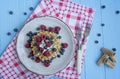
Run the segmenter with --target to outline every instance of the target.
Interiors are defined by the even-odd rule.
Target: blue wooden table
[[[71,0],[71,1],[94,8],[95,11],[93,25],[91,32],[89,41],[87,46],[87,50],[85,58],[85,61],[82,72],[82,76],[81,79],[119,79],[120,77],[120,60],[119,62],[120,54],[119,56],[120,50],[120,35],[119,37],[120,30],[119,32],[120,26],[120,6],[119,4],[120,0]],[[0,54],[1,56],[7,46],[21,27],[25,22],[26,20],[31,14],[34,9],[40,1],[41,0],[0,0]],[[105,47],[111,50],[114,50],[116,53],[117,62],[115,68],[113,69],[109,68],[108,66],[104,65],[100,67],[97,64],[98,59],[100,58],[102,54],[100,50],[103,47]],[[53,79],[56,77],[52,77],[49,79]]]

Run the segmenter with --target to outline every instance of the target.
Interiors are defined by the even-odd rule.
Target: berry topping
[[[39,36],[36,37],[36,42],[41,42],[42,40],[43,39]]]
[[[50,55],[49,51],[45,51],[43,54],[43,55],[49,57],[47,56],[51,56]]]
[[[62,43],[62,47],[65,48],[69,47],[68,46],[68,44],[66,43]]]
[[[30,42],[29,44],[28,42],[25,46],[26,48],[30,48],[31,46]]]
[[[40,36],[42,40],[46,39],[46,35],[42,35]]]
[[[49,32],[54,32],[54,28],[50,27],[48,29]]]
[[[38,63],[41,61],[39,57],[36,57],[35,61]]]
[[[41,25],[40,28],[41,30],[45,30],[46,28],[46,26],[45,25]]]
[[[34,56],[33,52],[32,50],[29,54],[30,58],[32,56]]]
[[[46,41],[46,46],[50,47],[52,45],[50,41],[48,41],[47,43]]]
[[[38,47],[41,43],[40,42],[36,42],[36,44]]]
[[[60,39],[63,37],[59,36],[56,38]]]
[[[56,28],[55,26],[55,31],[59,32],[61,29],[58,25]]]
[[[41,47],[39,48],[40,52],[43,52],[44,50],[45,49]]]
[[[50,63],[51,62],[48,61],[44,62],[44,65],[47,67],[51,66],[50,65]]]
[[[60,58],[60,55],[57,55],[58,58]]]
[[[55,52],[58,50],[56,48],[52,48],[52,51]]]

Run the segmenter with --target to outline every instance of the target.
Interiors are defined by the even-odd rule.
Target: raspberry
[[[30,58],[32,56],[34,56],[33,52],[32,50],[29,54]]]
[[[55,26],[55,31],[57,31],[57,32],[61,30],[61,29],[58,25],[56,28]]]
[[[54,28],[50,27],[48,29],[49,32],[54,32]]]
[[[45,51],[43,54],[43,55],[49,57],[47,56],[51,56],[50,55],[49,51]]]
[[[28,42],[25,46],[26,48],[30,48],[31,46],[30,42],[29,44]]]
[[[51,66],[50,65],[50,62],[48,61],[43,63],[45,64],[44,65],[47,67]]]
[[[39,36],[36,37],[36,42],[41,42],[41,37]]]
[[[43,52],[44,50],[45,49],[41,47],[39,48],[40,52]]]
[[[62,47],[65,48],[69,47],[68,46],[68,44],[66,43],[62,43]]]
[[[46,35],[42,35],[39,37],[43,40],[46,39]]]
[[[39,57],[36,57],[35,61],[38,63],[41,61]]]
[[[47,41],[49,42],[46,42],[46,46],[50,47],[52,45],[51,42]]]
[[[46,26],[45,25],[41,25],[40,28],[41,30],[45,30],[46,28]]]

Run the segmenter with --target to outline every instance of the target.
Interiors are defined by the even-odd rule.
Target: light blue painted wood
[[[118,10],[120,11],[120,6],[119,4],[120,0],[88,0],[71,0],[82,5],[86,5],[86,6],[94,8],[95,12],[94,16],[93,25],[90,35],[89,40],[87,47],[87,53],[86,51],[85,62],[82,71],[81,79],[119,79],[120,77],[119,75],[120,71],[120,63],[119,59],[120,57],[119,53],[120,49],[119,50],[120,45],[120,41],[119,43],[120,38],[119,33],[120,33],[119,28],[120,30],[119,24],[120,26],[120,14],[115,15],[115,11]],[[16,28],[20,29],[32,12],[29,9],[29,7],[34,7],[35,9],[36,5],[41,1],[39,0],[0,0],[0,54],[2,54],[5,49],[10,42],[12,40],[16,33],[12,30],[15,28]],[[105,48],[111,49],[115,47],[117,49],[116,54],[117,60],[116,67],[113,69],[110,68],[105,65],[104,65],[100,67],[96,64],[97,60],[99,59],[102,54],[99,50],[103,47],[107,47]],[[106,8],[102,10],[100,7],[101,5],[105,5],[106,7]],[[13,15],[9,15],[9,13],[7,13],[11,10],[14,12]],[[7,32],[11,32],[11,36],[7,36],[6,34]],[[103,27],[99,26],[102,24],[100,23],[105,23],[105,26]],[[101,33],[101,37],[97,37],[97,33]],[[95,44],[94,41],[97,40],[100,42],[97,44]],[[49,78],[52,79],[57,79],[59,78],[53,77]],[[23,12],[27,12],[27,15],[23,15]]]

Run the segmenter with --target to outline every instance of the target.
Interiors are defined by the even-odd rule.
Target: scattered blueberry
[[[104,26],[106,25],[103,23],[101,23],[102,28]]]
[[[6,34],[9,36],[12,34],[9,32]]]
[[[16,32],[19,30],[16,28],[14,28],[13,31]]]
[[[120,13],[120,11],[117,10],[115,13],[118,14]]]
[[[103,9],[107,7],[104,5],[101,6],[102,10]]]
[[[98,40],[95,40],[96,45],[98,42],[99,44]]]
[[[112,48],[113,51],[116,51],[116,48]]]
[[[13,13],[13,11],[9,11],[9,14],[12,15]]]
[[[101,36],[100,32],[99,34],[98,32],[97,36]]]
[[[27,15],[27,13],[25,12],[22,14]]]
[[[35,8],[32,7],[30,7],[29,10],[31,11]]]

